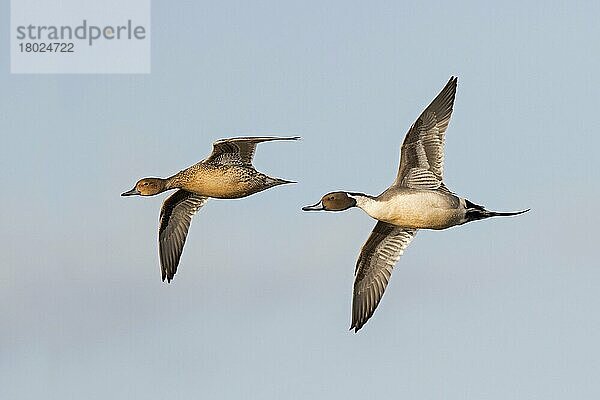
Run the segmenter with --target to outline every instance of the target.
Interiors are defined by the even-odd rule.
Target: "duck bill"
[[[126,196],[141,195],[141,193],[135,188],[134,188],[129,191],[122,193],[121,196]]]
[[[301,209],[304,211],[321,211],[326,209],[324,207],[321,200],[317,204],[310,206],[306,206]]]

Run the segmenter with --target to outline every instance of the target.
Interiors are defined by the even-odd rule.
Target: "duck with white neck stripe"
[[[362,248],[356,265],[352,309],[352,323],[350,329],[356,332],[371,318],[382,297],[391,276],[392,269],[419,229],[441,230],[473,221],[498,216],[508,216],[521,214],[529,210],[514,212],[493,212],[453,194],[443,183],[443,167],[445,134],[452,113],[458,78],[452,77],[444,88],[419,117],[409,130],[402,145],[400,163],[397,178],[391,186],[378,196],[372,196],[361,193],[340,191],[328,193],[315,205],[303,207],[303,211],[343,211],[356,206],[378,221],[370,236]]]

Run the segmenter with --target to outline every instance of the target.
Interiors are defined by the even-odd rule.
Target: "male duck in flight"
[[[452,113],[458,78],[452,77],[444,88],[419,117],[409,130],[402,145],[399,169],[396,179],[392,185],[377,197],[359,193],[339,191],[326,194],[316,205],[303,207],[303,211],[342,211],[357,206],[378,221],[371,234],[362,248],[356,265],[352,307],[352,323],[350,328],[357,332],[371,317],[380,301],[390,278],[393,267],[414,237],[418,229],[429,229],[440,230],[489,217],[518,215],[527,211],[509,212],[493,212],[453,194],[443,183],[443,167],[445,134]]]
[[[210,198],[233,199],[245,197],[279,185],[296,182],[270,177],[257,171],[251,163],[258,143],[281,140],[296,140],[300,137],[240,137],[219,140],[213,143],[213,150],[209,157],[186,169],[168,178],[145,178],[138,181],[132,190],[122,193],[122,197],[135,195],[152,196],[173,189],[179,189],[165,200],[161,209],[159,223],[159,254],[163,281],[171,281],[176,273],[192,217]]]

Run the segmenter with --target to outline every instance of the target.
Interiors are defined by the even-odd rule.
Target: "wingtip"
[[[446,86],[446,87],[451,86],[452,86],[456,87],[458,82],[458,77],[453,75],[452,75],[449,80]]]
[[[270,137],[274,140],[299,140],[303,139],[299,136],[295,135],[296,136],[272,136]]]
[[[165,282],[166,279],[166,283],[170,284],[174,277],[174,275],[170,275],[165,271],[163,271],[162,274],[162,282]]]
[[[296,136],[265,136],[265,138],[272,140],[299,140],[303,139],[299,136],[295,135]]]
[[[302,138],[299,136],[296,135],[292,136],[266,136],[274,140],[299,140]]]
[[[356,321],[353,321],[350,326],[349,331],[355,330],[354,331],[355,334],[362,328],[364,324],[360,324]]]
[[[282,136],[280,137],[275,137],[276,139],[274,140],[287,140],[291,141],[302,140],[302,137],[300,136]]]
[[[260,143],[272,141],[293,140],[302,140],[301,136],[235,136],[237,137],[222,138],[218,139],[213,142],[213,145],[219,143],[235,141],[256,141],[256,143]]]

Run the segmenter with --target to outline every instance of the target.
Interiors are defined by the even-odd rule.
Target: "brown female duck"
[[[231,199],[246,197],[272,187],[295,182],[271,177],[257,171],[252,164],[257,143],[281,140],[296,140],[300,137],[240,137],[219,140],[213,143],[213,150],[209,157],[167,178],[145,178],[138,181],[133,189],[121,194],[121,196],[130,196],[134,195],[151,196],[173,189],[179,189],[164,201],[160,212],[159,233],[159,254],[163,281],[171,282],[176,272],[186,239],[192,217],[210,198]]]

